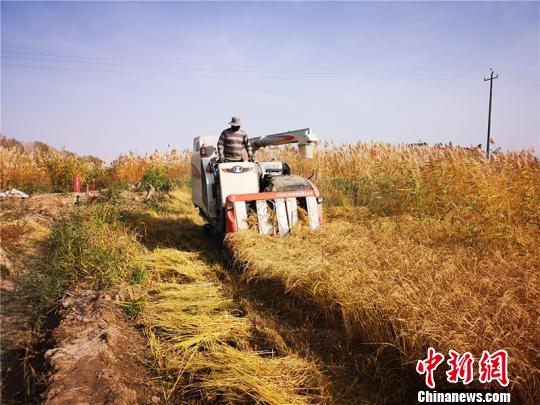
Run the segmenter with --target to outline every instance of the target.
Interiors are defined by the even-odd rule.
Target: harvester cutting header
[[[315,230],[322,222],[322,205],[323,199],[315,185],[308,179],[291,173],[291,167],[285,162],[256,162],[254,155],[259,149],[269,146],[297,143],[301,158],[312,158],[314,148],[319,141],[309,128],[250,138],[240,129],[239,119],[234,116],[230,123],[232,127],[222,132],[220,137],[207,136],[195,137],[191,162],[192,182],[192,198],[194,205],[198,207],[201,215],[212,228],[215,233],[222,235],[248,228],[248,217],[256,218],[259,233],[272,235],[277,234],[282,236],[288,233],[291,227],[299,221],[299,208],[305,212],[310,227]],[[242,154],[244,147],[248,154],[248,162],[243,160]]]

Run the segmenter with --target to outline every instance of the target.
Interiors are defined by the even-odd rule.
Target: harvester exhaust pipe
[[[313,154],[315,147],[319,140],[312,132],[310,128],[306,128],[304,129],[294,130],[275,134],[267,135],[260,137],[251,138],[249,139],[254,151],[267,146],[280,145],[294,143],[298,144],[300,155],[303,159],[309,159],[313,158]]]

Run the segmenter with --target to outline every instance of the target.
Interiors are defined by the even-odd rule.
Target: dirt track
[[[145,342],[141,335],[127,324],[121,311],[112,301],[110,294],[103,294],[90,290],[82,290],[66,295],[60,304],[62,309],[58,313],[62,320],[53,334],[56,345],[45,353],[45,358],[50,366],[48,384],[43,403],[48,404],[64,404],[85,401],[94,403],[123,404],[145,403],[151,402],[152,394],[148,384],[151,378],[143,362]]]
[[[21,277],[26,273],[34,271],[44,258],[44,243],[54,222],[71,211],[75,200],[72,195],[42,194],[23,200],[2,201],[0,231],[2,248],[0,252],[2,300],[1,312],[2,338],[2,403],[36,403],[59,404],[74,403],[113,404],[154,403],[159,402],[149,385],[152,380],[145,362],[147,358],[145,341],[140,332],[129,325],[124,314],[114,302],[113,292],[103,294],[90,290],[80,290],[67,293],[56,308],[52,308],[40,329],[32,323],[32,312],[21,299]]]
[[[0,317],[2,328],[1,344],[2,366],[2,401],[27,402],[43,391],[44,384],[40,376],[44,369],[42,350],[49,340],[49,334],[44,331],[37,333],[32,322],[32,308],[27,307],[21,296],[21,278],[41,264],[44,248],[44,243],[48,236],[53,223],[67,213],[74,204],[69,196],[43,194],[27,199],[0,200],[0,233],[1,303]]]

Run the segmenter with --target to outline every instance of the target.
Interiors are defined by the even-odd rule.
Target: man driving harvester
[[[240,118],[236,117],[232,117],[231,122],[229,122],[230,127],[222,132],[219,138],[217,145],[219,160],[221,162],[239,162],[243,161],[243,148],[245,147],[248,155],[248,159],[251,163],[254,160],[253,155],[253,150],[246,133],[240,129],[241,124],[240,122]]]

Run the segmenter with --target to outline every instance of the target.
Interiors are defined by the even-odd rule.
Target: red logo
[[[474,358],[471,353],[467,352],[460,356],[456,351],[450,349],[449,354],[451,358],[447,360],[447,364],[450,366],[450,370],[446,372],[447,376],[447,381],[452,383],[456,383],[460,380],[462,380],[464,384],[469,384],[473,379],[473,368]]]
[[[435,351],[431,346],[428,350],[428,355],[427,359],[418,361],[416,368],[416,371],[420,374],[426,374],[426,385],[431,388],[435,388],[433,373],[437,368],[444,360],[444,355]]]
[[[500,385],[507,386],[509,382],[507,369],[508,355],[506,350],[499,350],[491,354],[484,350],[479,363],[479,381],[483,383],[488,383],[494,380],[498,381]]]
[[[505,387],[509,384],[508,371],[508,354],[506,350],[499,350],[491,354],[484,350],[478,364],[479,382],[484,383],[490,383],[493,381],[498,381],[500,385]],[[447,362],[449,369],[446,373],[448,382],[453,383],[461,382],[466,385],[473,381],[474,375],[473,367],[475,359],[469,351],[461,355],[457,352],[453,350],[449,350],[449,358]],[[431,389],[435,388],[434,372],[437,368],[444,360],[444,355],[440,353],[436,352],[434,348],[430,347],[426,359],[417,361],[416,370],[420,375],[425,374],[426,384]]]

